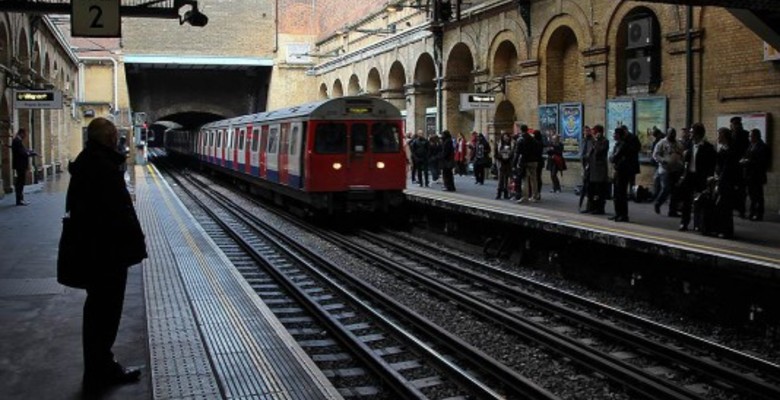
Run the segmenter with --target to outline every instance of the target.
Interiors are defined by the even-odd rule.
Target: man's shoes
[[[597,215],[604,215],[605,213],[605,211],[603,210],[595,210],[591,212],[592,214]]]
[[[527,200],[525,198],[521,198],[517,200],[516,203],[519,204],[525,203]]]
[[[669,212],[668,215],[670,217],[681,217],[681,216],[678,212],[672,211],[673,212]]]
[[[660,215],[661,211],[660,209],[661,205],[657,203],[654,204],[654,209],[655,213]]]
[[[751,215],[749,219],[752,221],[762,221],[763,218],[759,216],[755,215],[752,216]]]
[[[579,211],[580,213],[585,214],[591,213],[591,210],[587,209],[583,209]]]
[[[21,201],[16,203],[17,206],[26,206],[30,204],[29,202],[25,201]]]
[[[681,224],[678,229],[678,231],[683,232],[688,231],[688,227],[687,225]]]
[[[615,222],[630,222],[628,216],[619,216],[614,219]]]
[[[139,368],[126,368],[115,361],[112,365],[101,371],[88,374],[86,372],[83,380],[83,389],[85,393],[94,393],[102,391],[112,386],[121,385],[138,382],[140,380],[141,372]]]
[[[608,217],[608,220],[617,221],[618,218],[620,218],[616,215]]]

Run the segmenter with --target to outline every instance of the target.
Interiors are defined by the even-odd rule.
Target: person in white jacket
[[[684,169],[683,156],[685,149],[681,142],[677,141],[676,136],[676,131],[673,127],[668,129],[666,137],[658,142],[654,150],[652,157],[658,164],[658,172],[661,182],[661,191],[656,198],[654,206],[655,212],[659,215],[661,207],[671,195],[668,215],[673,217],[680,216],[677,209],[678,203],[677,194],[675,188],[681,177]]]

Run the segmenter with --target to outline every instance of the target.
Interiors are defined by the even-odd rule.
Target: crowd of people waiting
[[[668,202],[668,216],[680,218],[679,231],[687,231],[693,221],[693,229],[708,235],[730,238],[734,235],[733,212],[754,221],[763,220],[764,200],[763,188],[770,159],[769,149],[762,139],[760,130],[745,131],[740,117],[733,117],[730,128],[721,127],[718,131],[716,146],[707,141],[704,124],[696,123],[689,129],[683,129],[680,138],[672,127],[665,134],[655,127],[651,133],[654,139],[649,160],[656,168],[651,196],[656,214]],[[555,134],[544,138],[541,132],[521,125],[517,135],[501,132],[493,148],[483,133],[473,132],[468,140],[461,132],[456,139],[447,131],[429,138],[420,131],[414,136],[407,134],[407,144],[411,166],[412,181],[422,187],[430,186],[429,175],[434,182],[443,176],[443,191],[455,191],[453,174],[466,175],[472,165],[476,185],[484,184],[486,171],[492,171],[498,180],[496,199],[512,199],[518,203],[533,203],[541,200],[542,175],[545,169],[549,172],[553,193],[562,191],[559,177],[567,168],[560,137]],[[605,214],[606,201],[612,197],[615,213],[609,219],[619,222],[629,222],[628,201],[632,196],[638,201],[635,177],[640,171],[641,142],[625,125],[614,129],[612,148],[602,125],[584,128],[580,157],[582,165],[582,185],[578,187],[580,212],[601,215]],[[745,204],[749,196],[750,204],[747,214]]]

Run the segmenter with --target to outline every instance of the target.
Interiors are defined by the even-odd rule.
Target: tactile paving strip
[[[166,264],[178,266],[179,275],[219,382],[226,399],[316,399],[341,398],[336,390],[308,357],[235,269],[227,258],[186,211],[183,205],[161,188],[148,200],[157,207],[156,222],[166,238],[173,260]]]
[[[138,213],[146,235],[149,257],[144,263],[144,282],[147,312],[147,325],[154,399],[199,399],[208,400],[222,398],[215,375],[209,362],[209,357],[204,345],[193,314],[189,306],[184,287],[175,264],[174,258],[161,227],[158,222],[150,189],[144,179],[138,179]],[[143,173],[136,177],[145,177]]]

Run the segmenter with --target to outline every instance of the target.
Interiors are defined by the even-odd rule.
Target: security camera
[[[181,19],[180,25],[185,22],[189,23],[192,27],[203,27],[207,25],[208,21],[208,17],[200,12],[197,8],[193,8],[192,10],[186,11]]]
[[[595,79],[596,75],[595,71],[591,70],[585,72],[585,77],[591,79]]]

